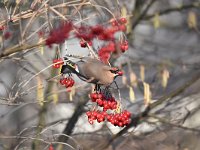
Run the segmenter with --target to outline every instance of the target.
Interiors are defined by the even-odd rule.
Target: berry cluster
[[[85,114],[88,116],[88,122],[91,124],[93,124],[96,119],[98,123],[102,122],[106,120],[115,126],[123,127],[129,124],[130,122],[131,113],[126,110],[120,113],[108,113],[107,110],[116,110],[117,108],[117,102],[114,97],[108,98],[107,98],[101,93],[91,93],[90,96],[92,102],[96,102],[99,107],[103,107],[103,111],[97,110],[89,111]]]
[[[53,68],[60,68],[64,63],[64,62],[62,58],[58,58],[60,59],[54,59],[53,62]]]
[[[107,120],[112,124],[115,126],[123,127],[129,124],[130,122],[131,113],[128,111],[127,110],[123,111],[124,112],[108,115],[107,116]]]
[[[60,84],[66,86],[64,87],[68,88],[73,86],[75,82],[71,77],[66,77],[68,78],[64,78],[60,79]]]
[[[47,39],[46,40],[46,45],[50,47],[51,47],[52,44],[59,44],[64,42],[66,38],[67,39],[69,36],[71,30],[72,32],[73,26],[74,25],[70,22],[65,22],[67,23],[64,23],[59,27],[51,31]]]
[[[49,35],[46,40],[46,45],[50,47],[51,47],[52,44],[58,44],[62,43],[68,38],[71,33],[77,38],[80,40],[80,45],[82,48],[86,48],[88,46],[92,46],[93,44],[93,40],[95,39],[100,40],[105,42],[105,44],[98,50],[98,54],[101,61],[105,63],[108,63],[112,53],[117,53],[120,49],[122,53],[129,49],[128,48],[128,42],[123,39],[121,39],[119,43],[115,38],[115,33],[120,31],[125,33],[126,29],[126,25],[125,25],[127,22],[126,18],[121,18],[116,20],[112,20],[111,23],[106,26],[101,25],[89,26],[83,26],[85,25],[77,26],[75,25],[71,22],[67,22],[63,24],[59,27],[51,31]],[[74,28],[76,32],[72,32]]]
[[[93,124],[96,119],[98,123],[102,122],[106,120],[115,126],[123,127],[128,125],[130,122],[131,113],[126,110],[120,113],[110,114],[109,114],[105,111],[99,111],[93,110],[95,111],[90,111],[86,112],[86,114],[88,117],[88,122],[91,124]]]
[[[60,84],[66,87],[67,88],[72,87],[75,83],[75,81],[70,77],[65,77],[60,79]],[[62,58],[57,58],[59,59],[54,59],[53,62],[53,68],[56,68],[57,69],[61,67],[64,63],[64,62]]]
[[[107,97],[107,99],[102,95],[104,94],[98,93],[92,93],[91,92],[90,97],[92,101],[92,102],[96,102],[98,106],[103,107],[103,111],[107,111],[108,109],[113,110],[115,110],[117,107],[117,103],[113,97],[108,99]]]

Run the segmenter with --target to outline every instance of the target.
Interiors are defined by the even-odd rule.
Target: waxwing
[[[76,63],[73,62],[66,58],[65,57],[66,63],[66,65],[63,65],[62,70],[61,68],[61,73],[64,74],[68,73],[72,73],[76,74],[79,78],[89,83],[95,83],[93,84],[103,85],[107,86],[111,84],[117,76],[121,76],[122,74],[123,73],[116,68],[113,68],[103,63],[99,60],[94,58],[86,57],[85,57]]]

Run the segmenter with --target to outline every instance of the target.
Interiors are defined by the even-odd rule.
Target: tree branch
[[[148,20],[152,18],[157,14],[162,15],[166,15],[166,14],[178,11],[181,11],[186,10],[192,8],[200,8],[200,2],[196,2],[191,4],[185,5],[183,5],[179,7],[169,8],[165,10],[161,10],[160,12],[157,12],[153,14],[148,15],[143,18],[143,20]]]

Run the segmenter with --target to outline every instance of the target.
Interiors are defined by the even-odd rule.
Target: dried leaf
[[[188,15],[188,20],[187,20],[189,28],[193,28],[196,29],[197,27],[197,17],[195,12],[191,11],[190,11]]]
[[[116,113],[120,113],[121,111],[121,103],[119,102],[117,102],[117,107],[115,111]]]
[[[133,102],[135,101],[135,94],[133,89],[130,85],[129,89],[129,93],[130,101]]]
[[[16,4],[18,5],[19,4],[21,0],[16,0]]]
[[[127,9],[125,5],[124,4],[121,8],[121,15],[122,17],[126,17],[127,15]]]
[[[126,30],[126,34],[128,34],[132,32],[132,27],[131,24],[132,26],[131,22],[130,17],[127,17]]]
[[[37,98],[38,102],[42,107],[44,103],[44,90],[43,83],[40,77],[38,75],[37,77]]]
[[[132,86],[137,86],[137,78],[136,74],[132,71],[131,70],[130,77],[130,82]]]
[[[151,96],[150,87],[148,83],[143,82],[144,90],[144,104],[148,106],[151,102]]]
[[[54,104],[57,104],[59,100],[58,91],[57,93],[58,89],[58,88],[56,84],[53,84],[52,90],[50,90],[54,93],[52,95],[48,97],[48,99],[53,101]]]
[[[166,87],[168,82],[169,76],[169,71],[166,69],[165,68],[162,72],[162,85],[165,89]]]
[[[153,24],[155,29],[159,28],[160,26],[160,20],[158,12],[157,15],[156,13],[153,19]]]
[[[145,69],[144,65],[140,65],[140,77],[143,82],[145,79]]]
[[[45,54],[44,53],[44,46],[41,46],[40,49],[41,55]],[[38,43],[41,43],[43,40],[42,36],[41,39],[40,37]]]
[[[69,94],[69,100],[72,101],[73,99],[74,94],[75,96],[75,87],[71,87],[71,90]]]
[[[52,97],[54,104],[57,104],[58,100],[58,94],[56,93],[55,92],[52,96]]]
[[[125,85],[127,85],[127,79],[126,75],[123,75],[122,78],[122,83]]]

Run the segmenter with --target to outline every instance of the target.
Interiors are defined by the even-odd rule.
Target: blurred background
[[[200,92],[200,51],[199,47],[200,39],[200,0],[126,0],[122,1],[114,0],[33,0],[0,0],[0,125],[0,150],[23,150],[54,149],[58,150],[64,149],[69,150],[73,149],[96,150],[199,150],[200,126]],[[88,56],[89,50],[80,46],[79,39],[71,36],[61,44],[55,44],[51,47],[45,46],[45,40],[54,28],[58,28],[63,21],[71,21],[76,25],[93,25],[112,26],[112,20],[121,17],[127,18],[126,30],[115,35],[116,40],[122,38],[128,41],[130,47],[126,52],[119,55],[113,55],[110,60],[112,66],[118,66],[124,71],[124,75],[116,79],[121,95],[123,109],[130,111],[134,116],[140,116],[147,105],[151,106],[148,114],[142,118],[135,124],[122,128],[116,127],[107,122],[89,124],[85,111],[92,110],[92,104],[89,100],[88,94],[92,92],[92,85],[84,82],[74,75],[75,86],[69,90],[59,84],[60,76],[60,70],[52,67],[52,60],[69,54],[83,56]],[[96,53],[103,43],[99,40],[95,40],[92,47]],[[112,92],[116,99],[120,99],[118,90],[113,85]],[[78,61],[72,57],[72,61]]]

